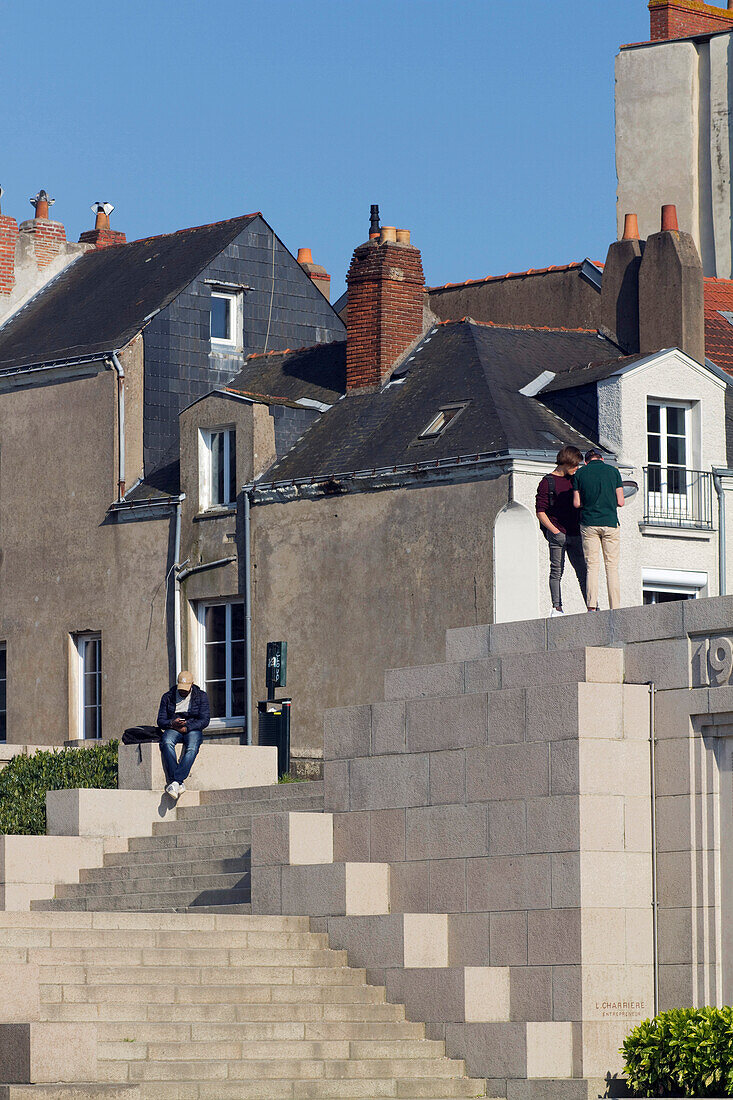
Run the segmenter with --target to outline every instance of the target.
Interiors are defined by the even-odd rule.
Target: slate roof
[[[616,357],[593,361],[587,364],[573,364],[558,372],[555,378],[542,389],[542,394],[585,386],[611,377],[618,371],[644,359],[649,358],[649,354],[619,355],[619,348],[609,342],[610,346],[616,350]]]
[[[616,345],[592,331],[537,329],[481,324],[467,320],[437,324],[403,365],[407,369],[404,383],[387,385],[376,393],[347,395],[319,418],[287,455],[267,471],[261,484],[422,463],[478,454],[503,454],[511,451],[553,453],[565,442],[586,449],[593,441],[561,419],[540,401],[517,392],[545,370],[562,371],[599,360],[605,351],[614,362],[619,357]],[[417,438],[442,406],[464,402],[468,405],[440,436],[425,441]]]
[[[304,398],[331,405],[346,391],[346,341],[335,341],[304,348],[252,355],[248,357],[242,370],[226,385],[228,390],[261,399],[269,397],[292,401]]]
[[[75,260],[0,328],[0,369],[104,354],[124,347],[143,327],[149,317],[167,305],[258,215],[252,214],[224,221],[88,252]]]

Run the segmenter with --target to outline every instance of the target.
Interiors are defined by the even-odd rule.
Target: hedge
[[[118,741],[113,740],[82,749],[67,749],[37,752],[30,756],[20,755],[13,758],[0,773],[0,834],[42,835],[46,833],[45,795],[48,790],[79,788],[118,788],[117,760]]]
[[[733,1096],[733,1007],[705,1007],[697,1009],[676,1009],[664,1012],[634,1028],[621,1048],[626,1063],[624,1068],[632,1095],[648,1097],[670,1096],[705,1097]]]

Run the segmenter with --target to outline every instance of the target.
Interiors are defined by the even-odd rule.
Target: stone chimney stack
[[[313,263],[311,248],[299,248],[297,259],[299,264],[328,301],[330,301],[330,293],[331,277],[322,266]]]
[[[111,230],[109,216],[115,209],[111,203],[103,202],[92,203],[91,210],[95,215],[95,226],[93,230],[86,231],[81,234],[79,239],[80,243],[90,244],[98,249],[126,243],[126,236],[123,232]]]
[[[19,229],[17,222],[14,218],[3,215],[0,211],[0,297],[6,297],[11,294],[15,285],[15,271],[16,249]],[[0,199],[4,191],[0,186]]]
[[[692,358],[701,363],[705,360],[704,305],[704,288],[702,264],[692,235],[678,230],[676,208],[671,205],[662,207],[662,231],[648,237],[639,270],[639,325],[640,351],[645,354],[677,346]]]
[[[638,220],[636,214],[626,214],[623,238],[611,244],[604,266],[601,295],[601,323],[604,329],[612,334],[625,352],[631,354],[639,351],[639,272],[645,243],[639,239]]]
[[[650,41],[682,38],[708,33],[733,29],[733,4],[728,0],[727,9],[717,5],[712,5],[695,0],[650,0],[648,7],[650,12]]]
[[[35,217],[20,224],[19,231],[21,236],[31,242],[33,251],[38,268],[44,268],[65,249],[66,237],[64,225],[49,218],[49,207],[55,202],[45,190],[40,190],[37,195],[29,200],[35,211]]]
[[[377,215],[373,206],[369,239],[355,249],[347,277],[348,297],[347,328],[347,359],[346,378],[347,390],[378,388],[389,375],[396,361],[423,330],[423,305],[425,282],[420,251],[409,243],[409,232],[384,225],[376,236]]]

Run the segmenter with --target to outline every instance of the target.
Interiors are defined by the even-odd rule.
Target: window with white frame
[[[201,431],[202,444],[201,451],[202,456],[200,485],[201,507],[205,509],[232,506],[236,503],[237,489],[236,466],[236,432],[234,428],[225,427]]]
[[[0,742],[5,742],[7,739],[7,652],[5,643],[0,643]]]
[[[708,573],[700,571],[667,569],[643,568],[642,573],[643,603],[647,605],[682,600],[696,599],[706,591],[708,583]]]
[[[233,346],[238,343],[238,297],[236,293],[221,291],[212,291],[211,295],[210,318],[210,333],[212,345],[226,345]]]
[[[201,603],[198,608],[199,630],[200,677],[209,698],[212,720],[218,720],[219,724],[235,725],[243,722],[245,715],[245,670],[245,623],[244,604],[240,601],[218,601]]]
[[[688,481],[687,472],[690,466],[691,449],[690,442],[690,405],[682,403],[657,401],[649,399],[647,403],[647,448],[650,492],[659,494],[662,499],[686,496]]]
[[[101,635],[97,633],[76,634],[75,641],[78,658],[78,701],[77,716],[79,737],[83,739],[100,739],[102,734],[101,725]]]

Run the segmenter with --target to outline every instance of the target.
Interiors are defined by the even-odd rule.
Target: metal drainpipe
[[[713,469],[713,479],[716,492],[718,496],[719,512],[719,595],[725,595],[727,586],[726,567],[725,526],[726,519],[725,508],[725,496],[720,474],[717,470]]]
[[[252,690],[252,611],[251,558],[250,540],[251,528],[250,512],[251,504],[249,492],[245,489],[244,494],[244,528],[245,614],[246,693],[246,744],[252,744],[253,725]]]
[[[181,534],[182,503],[186,499],[185,494],[180,494],[176,502],[176,516],[174,560],[174,641],[176,672],[176,677],[182,669],[182,643],[181,620],[181,592],[178,571],[179,567]]]
[[[652,902],[653,924],[653,966],[654,988],[654,1017],[659,1013],[659,956],[657,850],[656,786],[655,771],[655,700],[656,688],[654,682],[648,682],[650,701],[649,721],[650,765],[651,825]]]
[[[117,374],[118,384],[118,400],[117,404],[118,416],[118,501],[123,500],[125,493],[125,423],[124,415],[125,411],[125,373],[116,352],[113,352],[110,360]]]

